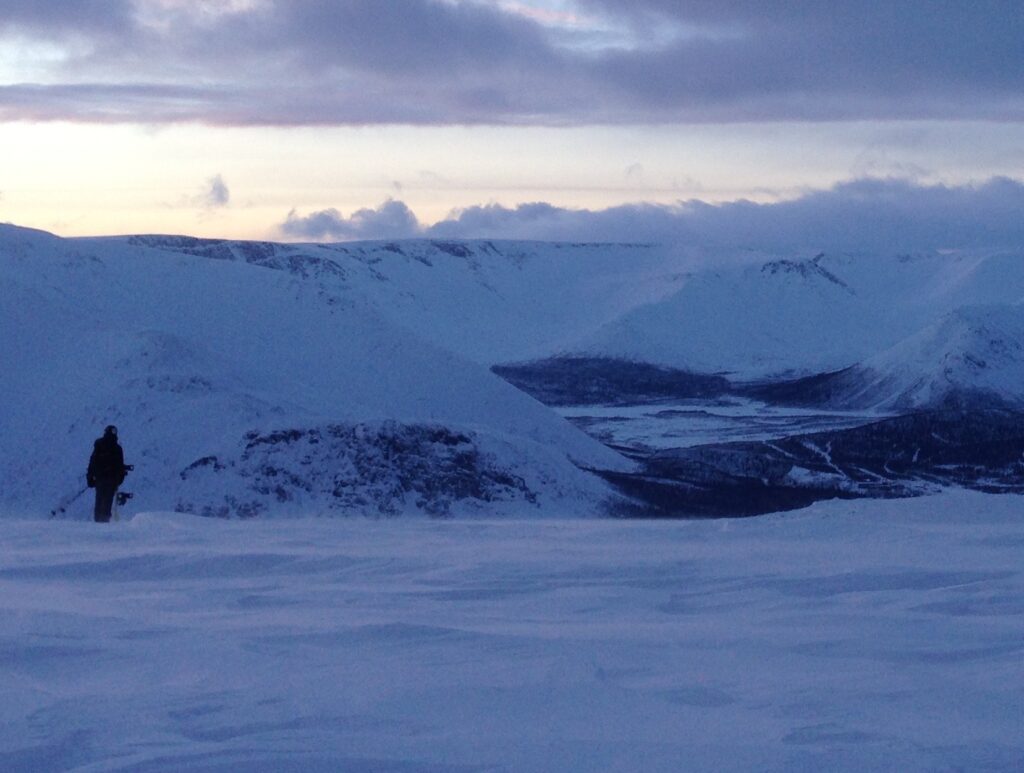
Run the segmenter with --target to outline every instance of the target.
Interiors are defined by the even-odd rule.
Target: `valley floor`
[[[326,520],[227,522],[167,514],[145,514],[107,528],[84,523],[0,520],[0,769],[8,771],[326,771],[415,773],[461,771],[1021,770],[1024,755],[1024,497],[958,492],[901,501],[822,502],[804,511],[737,521],[530,521]]]
[[[718,399],[694,399],[683,401],[651,401],[628,405],[586,405],[556,406],[555,410],[583,430],[606,444],[632,454],[642,455],[655,451],[726,442],[771,440],[799,434],[841,430],[864,425],[885,418],[887,414],[869,412],[816,410],[775,406],[749,399],[729,397]]]

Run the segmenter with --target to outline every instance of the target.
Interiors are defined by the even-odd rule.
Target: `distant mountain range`
[[[373,309],[377,314],[448,351],[487,366],[518,364],[556,358],[623,360],[697,374],[723,376],[736,383],[781,380],[833,372],[861,364],[969,308],[984,305],[1008,306],[1010,311],[988,325],[994,338],[1024,297],[1024,254],[818,255],[802,259],[728,255],[721,265],[705,255],[696,265],[687,252],[653,245],[423,240],[306,245],[192,239],[185,237],[138,236],[115,239],[68,240],[77,245],[133,247],[267,267],[315,282],[341,299]]]
[[[963,307],[984,304],[1013,305],[1024,299],[1024,255],[996,254],[984,256],[931,254],[919,256],[821,256],[806,260],[776,260],[753,265],[697,272],[667,297],[634,308],[586,337],[574,347],[578,351],[651,363],[703,373],[719,373],[736,381],[771,380],[837,371],[868,360]]]
[[[890,415],[970,411],[972,423],[1024,409],[1024,257],[1010,253],[779,257],[750,254],[693,262],[692,252],[649,245],[424,240],[318,245],[145,236],[68,239],[12,226],[0,226],[0,299],[4,457],[0,464],[0,504],[8,511],[40,511],[78,486],[92,439],[106,423],[122,424],[126,447],[153,505],[221,515],[310,512],[527,514],[596,512],[624,494],[645,499],[635,475],[662,480],[670,466],[650,460],[628,460],[583,434],[542,404],[614,403],[738,394],[777,403],[833,409],[869,409]],[[796,474],[772,479],[785,488],[806,489],[807,478]],[[759,454],[779,462],[778,452],[744,448],[744,458]]]

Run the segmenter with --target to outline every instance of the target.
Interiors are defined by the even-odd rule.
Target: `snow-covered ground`
[[[0,518],[0,769],[11,771],[445,771],[809,771],[1022,770],[1024,755],[1024,498],[950,491],[938,497],[900,501],[829,502],[796,513],[737,521],[633,522],[602,520],[459,521],[336,519],[226,521],[154,512],[112,525]]]

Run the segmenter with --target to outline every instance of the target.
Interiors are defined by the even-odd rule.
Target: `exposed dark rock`
[[[473,255],[472,249],[465,242],[445,241],[432,241],[431,244],[437,250],[455,257],[468,258]]]
[[[795,260],[783,259],[767,262],[761,268],[761,272],[765,274],[783,274],[787,273],[796,274],[805,278],[820,278],[843,288],[852,294],[854,293],[847,283],[820,265],[820,261],[825,257],[824,253],[820,253],[812,260]]]
[[[713,483],[701,484],[649,475],[636,475],[604,471],[598,473],[636,504],[630,505],[615,504],[612,515],[631,518],[708,518],[747,517],[802,508],[824,499],[843,498],[857,498],[855,494],[834,489],[769,485],[754,480],[737,478],[726,481],[721,479]]]
[[[223,470],[224,466],[221,464],[216,456],[206,456],[197,460],[184,469],[180,474],[181,479],[186,480],[190,472],[206,467],[210,467],[217,471]]]
[[[128,237],[128,244],[218,260],[237,261],[284,272],[304,278],[318,278],[326,276],[345,278],[346,272],[337,262],[317,256],[304,253],[299,247],[269,242],[249,241],[235,241],[176,236],[147,236]]]
[[[222,503],[200,507],[201,514],[217,516],[246,516],[258,514],[276,504],[298,501],[328,502],[326,510],[339,513],[394,515],[413,508],[434,516],[446,516],[456,502],[473,499],[479,502],[518,501],[534,505],[536,496],[522,479],[500,465],[495,458],[480,450],[475,437],[443,426],[384,422],[369,424],[333,424],[310,428],[292,428],[266,433],[248,432],[236,458],[206,457],[196,460],[180,473],[184,481],[203,475],[213,491],[222,472],[229,471],[231,479],[243,479],[248,493],[225,495]],[[194,509],[187,503],[178,503],[182,510]]]
[[[849,385],[848,381],[854,369],[846,368],[838,371],[828,372],[790,380],[760,383],[739,386],[735,388],[736,393],[751,398],[774,404],[807,407],[833,406],[839,396],[845,393]]]

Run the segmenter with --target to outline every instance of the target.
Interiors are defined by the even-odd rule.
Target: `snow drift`
[[[393,524],[360,520],[232,523],[163,513],[144,514],[113,528],[0,521],[0,645],[4,691],[0,759],[7,771],[221,771],[460,773],[468,771],[723,771],[1019,771],[1024,749],[1019,709],[1024,633],[1024,539],[1020,498],[959,491],[910,501],[829,502],[796,515],[726,522],[516,521]]]

